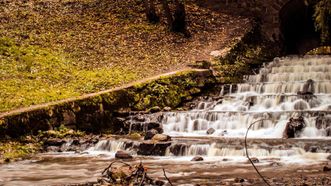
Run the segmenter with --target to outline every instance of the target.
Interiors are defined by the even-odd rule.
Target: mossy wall
[[[121,111],[145,111],[157,106],[161,108],[166,107],[176,107],[183,101],[191,99],[193,95],[197,94],[206,86],[216,82],[210,70],[185,70],[176,73],[155,77],[143,82],[131,84],[127,86],[71,99],[55,102],[48,104],[34,106],[30,108],[13,111],[0,115],[0,138],[4,138],[5,136],[14,137],[30,134],[35,134],[39,131],[49,130],[62,125],[72,128],[90,132],[100,132],[101,130],[108,129],[112,131],[118,131],[121,126],[114,124],[113,120],[115,112]]]
[[[237,42],[232,46],[227,55],[217,58],[213,63],[212,68],[217,79],[219,83],[225,84],[242,83],[244,75],[252,74],[252,72],[257,71],[263,63],[270,61],[275,57],[280,55],[281,48],[279,43],[271,41],[262,34],[261,27],[261,23],[257,22],[254,22],[252,28]]]

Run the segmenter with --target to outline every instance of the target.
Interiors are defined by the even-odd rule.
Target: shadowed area
[[[314,10],[313,6],[306,6],[303,0],[292,0],[287,3],[281,10],[280,12],[281,34],[283,38],[284,44],[284,49],[286,54],[303,54],[310,50],[319,46],[320,42],[319,33],[316,32],[314,27],[313,14]]]

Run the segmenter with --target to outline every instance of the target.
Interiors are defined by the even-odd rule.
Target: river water
[[[0,185],[52,185],[70,183],[80,183],[88,181],[96,181],[102,170],[112,161],[117,150],[128,150],[136,157],[131,161],[136,164],[141,161],[148,167],[150,176],[162,179],[162,167],[167,170],[170,178],[177,180],[177,183],[196,183],[213,178],[214,182],[217,183],[217,175],[254,173],[247,161],[243,144],[243,139],[247,129],[252,122],[259,120],[248,133],[249,143],[249,155],[259,159],[258,165],[266,172],[274,171],[272,166],[276,165],[278,170],[284,169],[284,173],[291,168],[312,167],[326,163],[331,150],[331,57],[309,57],[301,58],[293,57],[291,58],[278,58],[262,67],[258,74],[245,77],[245,82],[241,84],[224,86],[220,93],[221,100],[207,99],[200,102],[195,109],[188,111],[162,113],[162,125],[165,133],[173,137],[174,142],[167,150],[165,156],[139,156],[135,150],[126,148],[125,141],[109,139],[100,141],[94,146],[81,153],[72,153],[40,154],[29,160],[0,165]],[[292,139],[282,139],[285,127],[290,118],[294,118],[303,117],[306,127]],[[195,162],[189,161],[196,155],[204,157],[204,162]],[[177,154],[172,150],[176,145],[183,144]],[[211,135],[205,132],[211,128],[215,130]]]

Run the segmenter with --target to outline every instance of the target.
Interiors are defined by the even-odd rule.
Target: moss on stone
[[[6,162],[14,161],[15,160],[29,157],[32,154],[36,152],[37,152],[40,147],[40,144],[38,143],[27,143],[27,144],[17,141],[0,141],[0,164]]]
[[[179,73],[168,75],[138,83],[128,87],[102,92],[88,96],[80,97],[70,100],[62,101],[20,113],[10,114],[2,118],[2,123],[0,126],[0,138],[4,138],[7,135],[13,137],[18,137],[27,134],[36,134],[38,130],[45,131],[59,127],[61,124],[73,126],[78,129],[90,132],[97,132],[106,128],[114,128],[111,130],[116,131],[116,127],[112,126],[111,120],[115,111],[122,110],[143,110],[147,111],[154,107],[162,108],[167,107],[175,108],[183,102],[192,99],[193,95],[200,93],[202,87],[215,81],[210,71],[204,70],[188,70]]]
[[[306,53],[306,55],[331,55],[331,46],[323,46],[321,47],[320,47],[313,49]]]
[[[274,43],[266,39],[261,33],[260,23],[255,23],[251,30],[238,42],[234,45],[233,45],[228,54],[224,57],[219,58],[214,61],[212,67],[218,78],[219,82],[229,84],[234,83],[238,83],[242,82],[244,75],[251,74],[253,70],[258,69],[263,63],[268,61],[275,57],[280,52],[280,48]]]

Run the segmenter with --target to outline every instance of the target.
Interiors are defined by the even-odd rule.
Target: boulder
[[[115,155],[115,158],[120,159],[132,159],[133,158],[132,155],[131,156],[128,152],[124,151],[120,151],[122,150],[118,151],[117,151]]]
[[[157,130],[159,134],[162,134],[164,132],[163,128],[159,127],[155,128],[155,130]]]
[[[147,130],[149,130],[161,127],[162,125],[160,123],[156,122],[151,122],[144,124],[147,126]]]
[[[154,135],[158,134],[158,131],[154,129],[150,129],[152,130],[148,130],[145,135],[144,140],[148,140],[152,139]]]
[[[250,158],[253,163],[259,163],[259,159],[255,157],[251,157],[253,158]],[[249,161],[248,160],[248,162],[249,162]]]
[[[327,166],[327,165],[323,167],[323,172],[327,172],[331,171],[331,166]]]
[[[300,117],[296,118],[291,117],[289,121],[286,125],[285,129],[283,133],[283,138],[293,138],[299,135],[303,130],[306,126],[304,119],[301,115]]]
[[[146,141],[146,142],[141,143],[139,144],[137,154],[140,155],[144,155],[148,156],[152,155],[157,156],[164,156],[166,153],[167,148],[171,145],[171,142],[163,142],[155,143]]]
[[[157,134],[153,136],[152,139],[152,140],[157,141],[170,141],[171,139],[171,137],[167,135],[163,134]]]
[[[319,148],[318,146],[310,146],[308,150],[309,152],[316,153],[318,152]]]
[[[62,139],[56,138],[49,138],[45,140],[43,144],[45,145],[43,146],[60,146],[64,144],[65,142],[66,144],[66,141]]]
[[[199,156],[197,156],[191,159],[193,160],[190,161],[203,161],[204,160],[203,157]]]
[[[171,144],[170,151],[171,153],[176,156],[183,156],[185,151],[187,150],[188,146],[187,144],[183,143],[177,143],[172,145]]]
[[[209,135],[213,134],[215,131],[215,129],[213,128],[209,128],[206,133]]]

